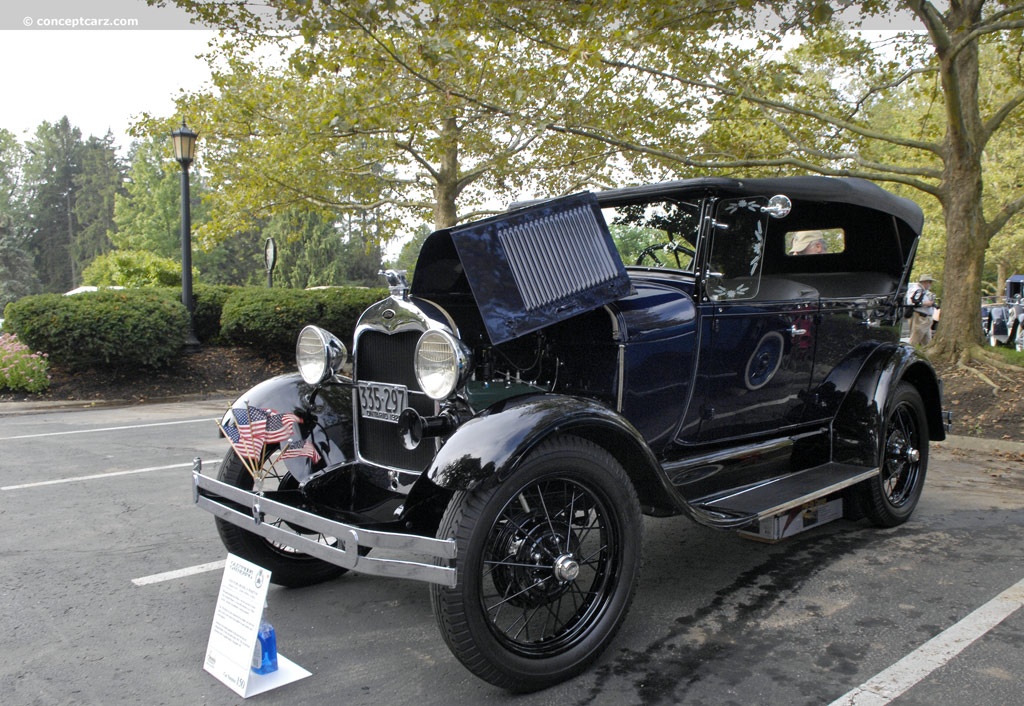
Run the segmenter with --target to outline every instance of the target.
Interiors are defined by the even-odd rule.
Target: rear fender
[[[895,389],[901,382],[907,382],[917,389],[924,403],[929,439],[936,441],[945,439],[945,428],[942,417],[941,385],[930,363],[910,345],[881,345],[867,357],[845,395],[835,417],[833,432],[833,461],[876,466],[881,462],[881,438],[888,413],[888,404]]]
[[[482,486],[504,482],[512,475],[529,452],[546,439],[557,434],[570,434],[586,438],[607,450],[621,463],[631,478],[646,511],[661,513],[679,512],[679,505],[668,504],[664,498],[677,496],[674,489],[666,482],[654,455],[638,431],[625,419],[610,409],[591,400],[552,394],[538,394],[518,397],[496,404],[459,427],[446,441],[427,470],[426,477],[435,484],[446,489],[468,491]]]
[[[316,386],[306,384],[297,372],[268,379],[256,385],[237,398],[231,407],[249,407],[269,408],[278,413],[293,413],[301,419],[297,432],[293,432],[292,440],[311,440],[321,460],[311,464],[308,457],[285,459],[284,464],[301,484],[317,471],[328,469],[350,462],[355,457],[353,439],[351,386],[347,381],[326,383]]]

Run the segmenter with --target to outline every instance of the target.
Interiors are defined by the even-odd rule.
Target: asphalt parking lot
[[[476,679],[449,654],[434,624],[426,588],[423,584],[354,575],[307,589],[270,588],[269,607],[282,653],[313,673],[310,677],[246,701],[261,704],[579,704],[1024,704],[1024,501],[1024,445],[999,452],[948,442],[934,447],[923,500],[909,524],[885,532],[844,519],[772,546],[696,526],[682,517],[646,521],[644,575],[632,610],[616,641],[591,670],[575,680],[537,694],[513,697]],[[244,701],[201,668],[225,558],[210,516],[193,507],[190,488],[191,458],[201,455],[211,473],[227,447],[214,426],[227,400],[112,408],[31,410],[0,406],[0,570],[3,704],[235,704]]]

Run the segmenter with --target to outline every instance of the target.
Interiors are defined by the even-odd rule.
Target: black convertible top
[[[598,202],[603,205],[659,196],[680,195],[687,192],[696,194],[713,193],[725,196],[771,196],[782,193],[794,200],[843,203],[875,209],[886,213],[905,223],[916,235],[920,235],[924,220],[921,208],[913,201],[896,195],[867,180],[856,178],[840,178],[820,176],[796,176],[790,177],[740,179],[716,177],[704,177],[596,192]]]

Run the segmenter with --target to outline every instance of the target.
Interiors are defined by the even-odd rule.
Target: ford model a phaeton
[[[195,501],[214,514],[226,548],[271,570],[276,583],[295,586],[325,580],[348,570],[427,581],[440,630],[457,659],[486,681],[517,691],[543,688],[579,673],[606,647],[623,621],[637,584],[641,551],[641,517],[685,514],[704,526],[742,532],[771,541],[841,516],[890,528],[908,520],[923,490],[930,442],[946,435],[940,384],[928,362],[898,340],[904,296],[923,217],[916,206],[865,181],[797,177],[759,180],[698,179],[568,197],[513,208],[504,215],[432,233],[422,246],[411,287],[400,273],[388,272],[391,296],[366,310],[354,332],[351,370],[346,349],[330,332],[308,325],[297,340],[298,373],[268,380],[245,393],[225,416],[221,427],[233,443],[215,479],[194,472]]]

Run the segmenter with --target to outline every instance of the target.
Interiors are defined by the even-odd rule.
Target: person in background
[[[804,255],[823,254],[828,252],[823,232],[819,230],[809,230],[807,231],[797,231],[793,233],[793,239],[789,253],[791,255]]]
[[[916,284],[911,285],[907,293],[906,304],[913,307],[913,314],[910,320],[910,344],[917,346],[926,345],[931,341],[933,324],[936,312],[935,301],[935,296],[931,289],[934,279],[930,274],[922,274]]]

